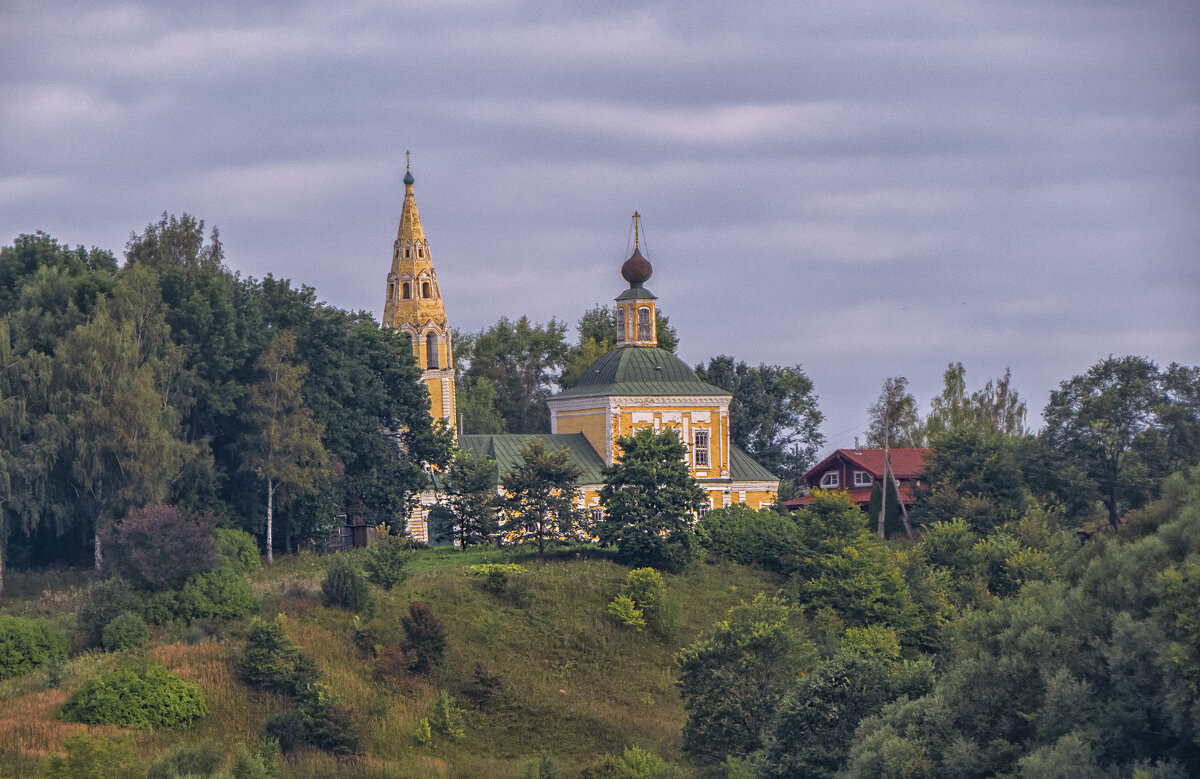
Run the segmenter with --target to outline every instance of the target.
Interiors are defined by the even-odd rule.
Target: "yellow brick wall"
[[[555,415],[555,431],[560,434],[582,433],[597,452],[603,453],[606,443],[606,419],[607,413],[605,408],[598,408],[578,411],[560,412]]]

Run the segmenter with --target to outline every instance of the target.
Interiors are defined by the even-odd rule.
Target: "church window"
[[[402,298],[406,300],[411,299],[411,284],[408,282],[404,282],[402,285]]]
[[[424,256],[423,248],[418,248],[418,258],[423,258]]]
[[[426,282],[422,282],[421,289],[421,293],[422,297],[427,299],[431,297],[431,288],[429,282],[425,281]]]
[[[700,506],[697,512],[697,516],[702,519],[709,513],[710,509],[709,505],[705,504]]]
[[[590,518],[592,523],[600,523],[603,519],[603,510],[598,507],[594,507],[590,509]]]
[[[822,477],[820,483],[820,487],[826,489],[834,489],[839,487],[839,475],[838,471],[828,471]]]
[[[626,316],[624,308],[618,308],[616,316],[617,326],[617,332],[618,340],[622,341],[625,340],[626,334]]]
[[[404,251],[404,255],[406,259],[411,257],[411,248],[407,247],[406,247]]]
[[[638,341],[647,341],[651,339],[651,333],[650,310],[648,307],[641,307],[638,311]]]
[[[709,431],[705,430],[695,430],[693,433],[693,459],[695,467],[708,467],[709,463]]]
[[[394,282],[389,282],[388,287],[388,294],[387,296],[389,300],[394,299],[395,290],[395,286]]]
[[[427,361],[427,367],[430,369],[436,369],[439,367],[438,358],[438,338],[436,333],[429,332],[426,339]]]

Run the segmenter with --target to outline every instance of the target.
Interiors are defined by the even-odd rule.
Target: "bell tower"
[[[404,179],[405,193],[397,236],[393,248],[393,258],[387,279],[383,326],[399,330],[411,340],[414,353],[430,395],[432,416],[440,417],[453,427],[456,418],[453,357],[451,335],[427,239],[422,226],[414,195],[414,179],[409,162]]]
[[[640,214],[635,212],[633,216],[635,235],[635,250],[622,266],[621,275],[631,286],[616,298],[617,347],[644,346],[657,347],[655,296],[642,286],[652,275],[652,266],[640,253]]]

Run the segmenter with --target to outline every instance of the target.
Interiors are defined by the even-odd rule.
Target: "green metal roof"
[[[673,354],[657,347],[643,347],[625,346],[612,349],[593,363],[584,373],[578,385],[557,394],[554,398],[606,396],[675,395],[730,396],[729,392],[700,380],[690,367]]]
[[[579,485],[598,485],[604,482],[604,462],[582,433],[569,434],[519,434],[463,435],[458,438],[458,447],[475,455],[486,457],[496,462],[496,481],[520,462],[521,452],[531,438],[542,441],[548,450],[566,449],[573,463],[581,470]],[[731,482],[775,482],[779,479],[738,447],[730,447],[730,478],[700,479],[701,484],[727,484]],[[436,489],[443,489],[444,474],[435,474]]]
[[[463,435],[458,437],[458,447],[475,455],[490,458],[497,463],[497,480],[520,462],[522,450],[531,439],[542,441],[547,451],[567,450],[572,462],[582,471],[578,484],[598,484],[603,482],[604,461],[582,433],[568,434],[519,434]]]
[[[779,478],[757,462],[748,454],[737,447],[730,446],[730,476],[733,481],[767,481],[778,482]]]
[[[623,291],[616,299],[617,300],[643,299],[656,300],[656,296],[647,289],[637,285]]]

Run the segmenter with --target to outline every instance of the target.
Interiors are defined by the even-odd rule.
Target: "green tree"
[[[273,562],[273,514],[276,492],[286,495],[313,492],[326,467],[327,456],[321,442],[323,426],[315,421],[302,396],[302,386],[307,367],[291,363],[295,353],[295,334],[285,330],[277,333],[258,364],[262,379],[250,388],[247,412],[250,432],[245,439],[245,458],[242,467],[267,482],[266,547],[268,562]]]
[[[453,533],[462,549],[472,544],[488,543],[497,537],[502,501],[496,490],[496,463],[488,458],[475,455],[465,450],[458,450],[445,480],[448,503],[453,515]]]
[[[467,366],[460,378],[465,393],[472,396],[479,379],[486,378],[495,389],[494,408],[505,421],[509,433],[549,433],[549,413],[546,401],[551,394],[567,352],[565,338],[566,326],[553,319],[544,325],[531,323],[525,316],[514,322],[503,318],[490,328],[472,336],[461,336],[457,351],[466,358]]]
[[[695,367],[698,378],[731,392],[733,396],[730,407],[730,439],[732,444],[743,449],[781,478],[796,480],[815,463],[817,453],[825,440],[819,429],[823,418],[812,381],[800,366],[761,365],[753,367],[723,354]]]
[[[760,748],[781,699],[798,674],[811,669],[816,663],[816,649],[792,623],[796,615],[786,602],[759,594],[749,605],[745,603],[731,609],[727,618],[675,655],[680,671],[678,683],[687,713],[683,733],[685,749],[711,762],[719,762],[727,756],[743,757]]]
[[[191,402],[181,349],[171,341],[155,273],[135,265],[121,272],[111,298],[101,299],[91,320],[68,333],[55,349],[53,410],[59,417],[64,433],[64,444],[57,460],[67,466],[64,476],[75,511],[92,518],[95,566],[102,564],[101,534],[113,521],[131,507],[165,499],[174,480],[200,455],[197,448],[180,439],[181,413]]]
[[[1026,405],[1011,386],[1011,371],[1007,368],[1003,377],[994,381],[990,378],[983,388],[967,396],[966,391],[965,370],[961,362],[948,364],[944,377],[944,387],[942,393],[931,401],[930,411],[925,421],[926,433],[931,440],[948,433],[970,430],[985,434],[1016,436],[1025,435]]]
[[[600,492],[600,502],[604,509],[604,518],[596,529],[601,543],[617,545],[617,560],[625,564],[678,570],[690,561],[693,551],[691,518],[706,502],[704,492],[689,472],[686,462],[686,449],[674,430],[667,429],[659,432],[647,427],[617,439],[620,455],[616,463],[605,470],[605,483]]]
[[[455,382],[456,404],[462,434],[497,434],[504,433],[506,427],[504,419],[496,409],[496,389],[489,378],[481,376],[475,379],[468,387],[465,381]]]
[[[869,447],[882,448],[886,445],[894,448],[923,447],[925,442],[924,430],[915,399],[907,388],[908,380],[903,376],[886,378],[879,398],[869,407],[870,421],[867,433],[867,443]]]
[[[1110,357],[1091,367],[1086,373],[1063,382],[1053,391],[1043,414],[1046,424],[1042,434],[1052,446],[1085,471],[1108,514],[1113,529],[1119,528],[1121,515],[1126,508],[1142,505],[1153,493],[1164,472],[1154,472],[1150,466],[1154,464],[1166,465],[1164,450],[1170,435],[1167,419],[1179,430],[1191,430],[1200,416],[1200,408],[1177,402],[1165,389],[1163,375],[1153,362],[1138,356]],[[1180,376],[1187,369],[1175,368]]]
[[[577,482],[581,472],[571,460],[566,450],[549,451],[541,440],[530,438],[522,449],[519,462],[503,477],[505,520],[501,529],[509,540],[523,542],[532,540],[537,544],[539,555],[543,555],[547,542],[553,540],[570,540],[576,537],[580,517],[575,505]]]

